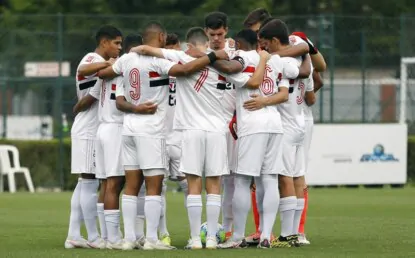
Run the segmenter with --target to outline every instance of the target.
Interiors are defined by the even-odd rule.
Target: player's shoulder
[[[303,39],[298,36],[294,35],[290,35],[289,38],[290,45],[297,45],[301,43],[306,43]]]
[[[92,63],[105,61],[105,59],[101,56],[98,54],[94,52],[89,52],[81,59],[81,63]]]

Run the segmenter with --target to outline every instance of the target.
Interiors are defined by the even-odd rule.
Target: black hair
[[[245,19],[243,23],[243,24],[245,28],[249,28],[253,25],[258,23],[258,22],[262,24],[264,20],[268,19],[267,18],[271,17],[270,13],[264,8],[257,8],[249,13],[247,17]]]
[[[143,40],[141,35],[133,33],[126,36],[123,42],[123,48],[126,54],[127,53],[128,53],[132,47],[135,47],[143,44]]]
[[[262,38],[270,40],[273,38],[277,38],[282,43],[280,44],[288,45],[289,43],[289,37],[288,28],[286,24],[281,20],[277,19],[274,19],[270,21],[259,31],[258,36],[260,38]]]
[[[174,33],[170,33],[167,35],[166,44],[167,45],[175,45],[179,43],[180,42],[179,39],[178,35]]]
[[[186,34],[186,40],[187,42],[192,44],[195,45],[198,43],[203,44],[209,41],[209,40],[203,28],[199,27],[193,27],[189,29]]]
[[[100,27],[96,33],[95,38],[97,45],[99,45],[101,41],[101,40],[106,39],[112,40],[118,37],[122,37],[122,34],[120,30],[115,27],[111,25],[105,25],[101,27]]]
[[[143,33],[143,40],[144,42],[148,42],[154,34],[155,33],[166,33],[166,31],[162,24],[156,21],[151,21],[144,26]]]
[[[240,31],[234,36],[235,41],[242,40],[248,44],[252,47],[256,45],[257,43],[257,34],[253,31],[250,29],[244,29]]]
[[[211,12],[205,16],[205,28],[208,28],[216,30],[217,29],[223,28],[227,28],[228,26],[228,22],[227,20],[228,18],[226,14],[222,12]]]

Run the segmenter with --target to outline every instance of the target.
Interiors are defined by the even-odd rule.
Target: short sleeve
[[[173,62],[165,59],[158,58],[154,58],[154,60],[152,63],[152,69],[149,70],[153,70],[157,72],[161,75],[168,75],[169,71],[176,63]]]
[[[289,38],[290,45],[294,46],[296,45],[303,44],[301,43],[307,44],[304,40],[299,37],[294,35],[290,35]]]
[[[238,50],[238,51],[235,52],[235,56],[231,59],[234,60],[235,60],[239,62],[243,67],[243,72],[247,67],[247,62],[246,53],[243,51]]]
[[[89,91],[89,95],[90,95],[96,99],[99,99],[100,94],[102,85],[103,84],[103,80],[102,79],[98,79],[95,84]]]
[[[120,75],[123,73],[123,65],[125,58],[128,55],[123,55],[122,57],[118,58],[114,64],[112,66],[113,71],[117,74]]]
[[[121,77],[117,77],[116,80],[116,97],[121,96],[125,96],[124,90],[125,91],[123,80],[123,78]]]
[[[278,87],[284,87],[289,88],[289,79],[283,77],[279,82],[278,85]]]
[[[299,73],[299,62],[295,58],[289,57],[284,57],[283,59],[282,57],[283,67],[283,76],[289,79],[295,79],[298,77]]]
[[[235,74],[231,74],[227,75],[227,81],[232,83],[233,84],[238,88],[240,88],[244,87],[249,80],[250,78],[250,76],[244,73],[237,73]]]
[[[314,82],[312,78],[312,74],[308,77],[310,78],[305,79],[304,82],[306,85],[306,90],[307,92],[314,91]]]

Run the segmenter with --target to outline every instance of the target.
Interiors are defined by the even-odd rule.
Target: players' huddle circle
[[[102,26],[96,34],[97,48],[82,59],[77,69],[76,84],[78,101],[74,108],[75,120],[71,130],[72,145],[71,172],[80,176],[72,196],[69,227],[65,248],[84,248],[130,250],[134,249],[155,250],[174,250],[166,222],[166,179],[172,179],[183,191],[190,225],[190,239],[184,249],[219,249],[244,248],[253,245],[263,249],[294,247],[310,244],[303,233],[308,203],[308,194],[305,177],[313,123],[311,107],[315,102],[315,93],[322,85],[320,73],[325,69],[324,58],[303,32],[296,32],[289,35],[287,26],[283,21],[271,17],[265,9],[260,8],[251,12],[244,21],[244,28],[231,38],[227,38],[227,15],[218,11],[205,16],[205,28],[196,27],[188,30],[185,44],[181,44],[176,34],[168,34],[159,22],[151,22],[144,27],[142,35],[132,34],[124,38],[118,29],[109,25]],[[257,232],[245,237],[245,226],[251,204]],[[207,221],[202,224],[202,176],[205,180]],[[281,219],[281,234],[275,238],[272,231],[279,210]],[[83,222],[89,237],[83,238],[79,232]],[[121,205],[124,234],[120,230]],[[217,223],[222,211],[222,224]],[[95,223],[98,216],[100,231]],[[100,193],[96,193],[101,182]],[[123,186],[124,192],[119,201]]]

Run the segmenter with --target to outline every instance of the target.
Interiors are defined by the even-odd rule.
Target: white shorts
[[[179,171],[180,165],[181,152],[181,148],[179,146],[175,145],[168,145],[167,148],[168,158],[167,156],[169,168],[169,179],[173,181],[177,181],[179,176],[180,177],[185,177],[185,174]]]
[[[228,163],[229,169],[231,172],[235,171],[236,167],[237,151],[237,141],[233,138],[232,134],[228,131],[227,130],[226,137],[227,143],[227,147]]]
[[[278,174],[281,167],[282,159],[282,144],[283,134],[269,133],[259,133],[245,136],[238,138],[238,154],[236,172],[238,174],[257,177],[263,174]]]
[[[121,151],[122,141],[122,124],[110,123],[103,123],[98,126],[97,136],[95,144],[96,158],[96,178],[101,179],[105,179],[109,177],[123,176],[125,175],[124,170],[121,159],[122,155]]]
[[[83,139],[71,138],[71,174],[95,174],[95,139]]]
[[[305,172],[305,167],[304,144],[296,144],[289,140],[289,138],[284,135],[283,140],[282,168],[278,174],[289,177],[297,177],[304,176]]]
[[[152,138],[140,136],[128,136],[122,135],[122,160],[125,170],[133,170],[140,169],[144,170],[159,169],[167,169],[167,157],[165,139],[157,138]]]
[[[220,176],[229,174],[226,137],[224,134],[199,130],[183,130],[182,135],[182,152],[179,171],[188,174],[209,177]]]
[[[304,147],[304,166],[305,174],[309,173],[308,172],[309,154],[310,149],[312,140],[312,136],[313,132],[314,121],[312,120],[306,120],[305,122],[305,126],[306,132],[305,130]]]

